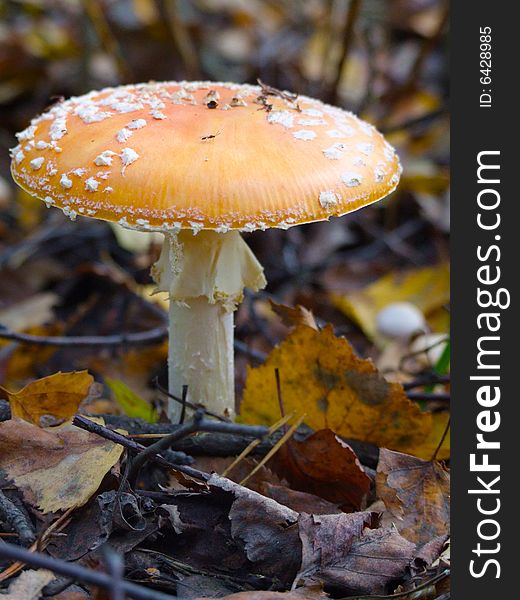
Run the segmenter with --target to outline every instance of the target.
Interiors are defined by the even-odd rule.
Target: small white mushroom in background
[[[387,305],[376,314],[376,326],[379,333],[388,338],[406,340],[410,339],[413,334],[426,331],[427,327],[424,315],[416,306],[409,302],[396,302]]]

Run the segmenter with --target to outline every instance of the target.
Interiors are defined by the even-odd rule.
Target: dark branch
[[[109,347],[131,345],[147,345],[157,343],[167,338],[168,334],[166,326],[162,326],[143,332],[101,336],[40,336],[14,332],[5,328],[0,325],[0,338],[15,341],[29,345],[72,347],[79,347],[98,346]]]
[[[29,520],[24,514],[12,501],[7,498],[0,489],[0,519],[12,527],[16,532],[21,545],[26,546],[30,546],[36,539],[34,528]]]
[[[80,428],[100,436],[120,445],[137,454],[145,450],[145,446],[142,445],[117,432],[100,425],[80,415],[76,415],[73,420],[73,424]],[[148,459],[164,467],[172,469],[199,480],[206,482],[209,478],[208,474],[185,465],[180,465],[169,461],[160,455],[154,454]]]
[[[42,553],[32,552],[15,545],[6,543],[0,544],[0,556],[13,561],[19,561],[34,568],[41,569],[46,569],[61,575],[108,590],[113,590],[114,586],[113,578],[111,574],[91,570],[71,562],[67,562],[57,559],[51,557]],[[122,580],[120,586],[128,596],[137,600],[171,600],[176,597]]]
[[[440,384],[450,384],[450,375],[440,375],[436,373],[428,373],[413,380],[409,382],[403,384],[403,389],[408,390],[425,386],[430,386]]]

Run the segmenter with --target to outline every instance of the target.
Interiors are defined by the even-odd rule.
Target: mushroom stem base
[[[210,303],[205,296],[191,298],[182,303],[171,300],[169,312],[169,355],[168,359],[169,393],[177,397],[181,398],[183,385],[188,385],[188,400],[210,407],[213,412],[231,417],[234,413],[234,379],[233,312],[225,310],[221,303]],[[173,422],[178,422],[182,407],[176,400],[169,399],[168,415]]]

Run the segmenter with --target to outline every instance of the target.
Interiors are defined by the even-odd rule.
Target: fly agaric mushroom
[[[165,233],[161,256],[151,271],[159,289],[170,294],[169,390],[179,397],[183,385],[187,385],[191,399],[218,413],[232,415],[234,408],[233,312],[242,300],[244,287],[257,291],[267,285],[261,267],[239,232],[289,227],[349,213],[386,196],[397,187],[401,168],[395,151],[374,128],[348,112],[316,100],[279,91],[271,87],[209,82],[167,82],[124,86],[89,93],[54,105],[17,136],[20,145],[13,149],[12,174],[19,185],[51,206],[59,207],[72,219],[79,215],[117,222],[127,228]],[[178,418],[179,405],[171,401],[168,414],[172,420]]]

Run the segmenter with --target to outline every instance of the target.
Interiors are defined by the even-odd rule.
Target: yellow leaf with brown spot
[[[439,309],[450,301],[449,266],[446,262],[440,265],[401,272],[393,272],[386,275],[364,288],[345,295],[333,295],[332,300],[336,307],[359,324],[368,337],[379,342],[379,338],[376,327],[376,315],[389,304],[397,302],[410,302],[422,311],[431,326],[446,325],[446,320],[441,321],[438,316]],[[442,333],[446,332],[435,327],[434,331]]]
[[[58,420],[66,420],[73,416],[77,411],[79,405],[87,396],[94,379],[87,371],[79,371],[67,373],[58,372],[50,376],[33,381],[17,392],[6,391],[10,404],[12,418],[19,418],[39,426],[41,417],[48,415]]]
[[[431,457],[423,447],[423,441],[428,439],[433,427],[432,415],[421,411],[417,405],[408,399],[401,385],[386,381],[371,361],[358,358],[346,339],[335,337],[331,326],[318,331],[300,324],[271,354],[264,365],[249,369],[241,409],[241,420],[247,423],[261,423],[272,424],[280,418],[280,412],[274,370],[279,369],[283,402],[286,413],[293,412],[297,415],[306,414],[305,422],[315,430],[328,428],[341,436],[364,441],[396,450],[409,452],[412,447],[416,455],[425,458]]]

